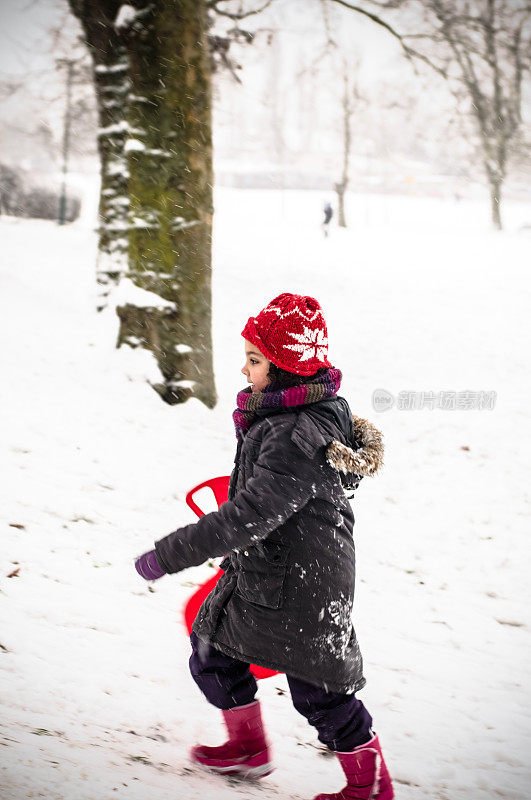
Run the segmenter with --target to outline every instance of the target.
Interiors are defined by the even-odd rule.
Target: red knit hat
[[[257,346],[264,356],[278,367],[296,374],[306,376],[314,374],[320,367],[332,367],[327,358],[328,344],[327,328],[320,305],[315,298],[288,293],[283,293],[276,297],[255,317],[250,317],[242,333],[244,338]]]

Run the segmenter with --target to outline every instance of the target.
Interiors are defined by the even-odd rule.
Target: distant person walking
[[[324,217],[322,225],[322,230],[326,238],[328,235],[328,227],[331,220],[333,216],[333,209],[330,203],[326,201],[323,207]]]

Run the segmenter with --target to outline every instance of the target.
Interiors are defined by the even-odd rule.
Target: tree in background
[[[471,3],[464,0],[430,0],[421,4],[425,22],[429,29],[427,37],[435,46],[432,58],[449,80],[458,84],[455,91],[457,98],[467,96],[469,111],[475,122],[480,144],[483,165],[490,189],[492,223],[497,230],[502,228],[501,210],[502,190],[509,162],[521,143],[522,127],[522,84],[525,74],[531,69],[531,5],[525,0],[477,0]]]
[[[345,212],[345,194],[348,187],[350,175],[350,159],[352,143],[352,122],[353,116],[362,99],[358,87],[359,62],[352,64],[345,56],[342,60],[342,81],[341,112],[342,124],[341,128],[342,160],[341,178],[334,185],[338,200],[338,225],[343,228],[347,227]]]

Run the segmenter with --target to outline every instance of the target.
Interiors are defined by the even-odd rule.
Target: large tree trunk
[[[95,61],[95,73],[101,127],[99,139],[102,173],[99,279],[107,287],[122,276],[152,295],[130,292],[131,300],[116,309],[120,319],[119,345],[141,346],[154,352],[161,372],[161,381],[154,386],[166,402],[177,403],[194,396],[213,408],[216,398],[213,375],[211,329],[212,153],[211,112],[211,64],[207,36],[206,0],[138,0],[124,17],[122,4],[109,0],[69,0],[71,7],[81,21]]]

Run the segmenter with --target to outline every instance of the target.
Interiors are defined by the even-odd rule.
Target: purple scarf
[[[237,439],[249,429],[257,417],[257,409],[272,409],[289,408],[311,404],[336,395],[341,385],[342,374],[339,369],[331,368],[325,373],[314,379],[309,378],[307,383],[298,386],[280,389],[274,384],[268,385],[263,391],[253,392],[250,387],[237,393],[237,407],[233,413],[233,417]]]

